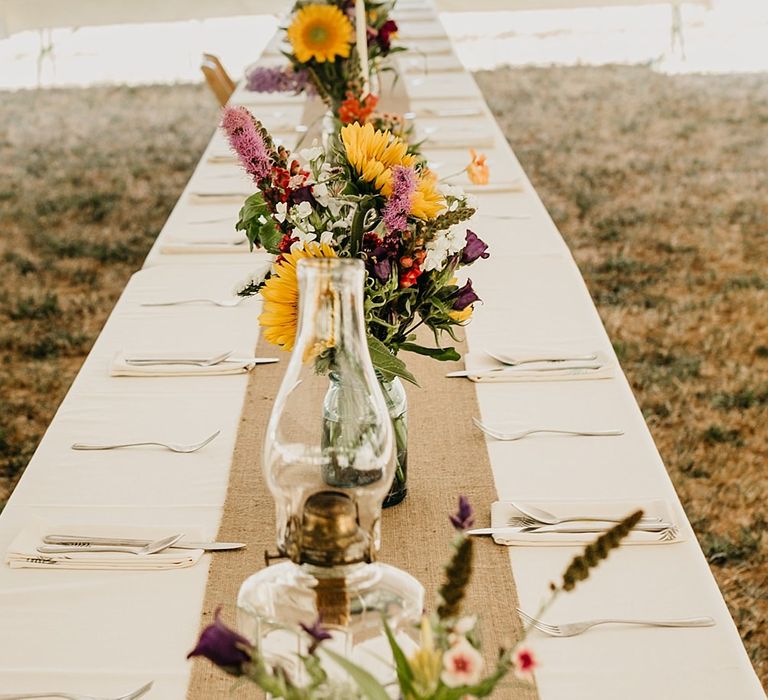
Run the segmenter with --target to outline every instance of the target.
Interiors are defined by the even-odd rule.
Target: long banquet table
[[[216,536],[248,376],[135,379],[109,377],[110,358],[121,349],[226,347],[248,353],[257,343],[260,300],[250,299],[234,309],[209,306],[141,307],[141,302],[164,297],[226,297],[238,281],[266,262],[241,247],[189,245],[190,241],[231,235],[239,204],[202,204],[197,192],[250,190],[235,164],[210,163],[207,156],[221,149],[221,136],[215,135],[145,262],[127,285],[0,519],[0,550],[5,551],[20,529],[36,524],[137,523],[198,532],[200,537]],[[626,378],[619,369],[611,380],[475,385],[483,419],[518,419],[530,424],[582,422],[623,427],[624,436],[603,440],[532,439],[511,443],[489,440],[488,449],[500,499],[667,499],[680,523],[685,541],[668,546],[624,547],[572,595],[561,597],[549,614],[552,620],[618,616],[649,617],[712,616],[716,627],[678,630],[617,627],[568,639],[532,638],[542,664],[536,678],[541,700],[591,698],[748,699],[765,697],[731,618],[673,488]],[[0,568],[0,694],[48,688],[117,695],[152,679],[156,684],[146,697],[171,700],[184,697],[190,669],[184,656],[196,640],[210,554],[192,568],[154,572],[64,571]],[[466,331],[470,349],[502,344],[540,346],[564,341],[600,350],[618,362],[583,280],[565,244],[490,113],[470,75],[454,68],[450,72],[404,73],[412,109],[477,105],[481,115],[459,119],[419,119],[421,133],[467,133],[467,144],[424,148],[437,171],[452,172],[464,166],[473,134],[485,133],[493,181],[520,181],[517,191],[478,193],[478,214],[470,226],[490,244],[491,258],[472,267],[473,282],[483,299]],[[522,607],[534,612],[546,590],[576,551],[571,547],[510,547],[509,556]],[[219,428],[223,434],[205,450],[186,456],[164,451],[74,452],[71,442],[162,433],[172,440],[193,441]],[[404,39],[442,52],[451,50],[431,5],[413,0],[399,4]],[[238,89],[231,102],[247,103],[266,123],[302,120],[303,99],[250,94]],[[510,602],[492,599],[482,615]],[[441,53],[442,66],[456,60],[452,53]],[[297,133],[277,134],[291,146]],[[490,504],[476,504],[485,519]]]

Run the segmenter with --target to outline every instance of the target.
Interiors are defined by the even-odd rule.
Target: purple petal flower
[[[464,248],[461,253],[461,263],[465,265],[471,264],[479,258],[487,259],[490,255],[487,251],[488,245],[481,240],[473,231],[467,229],[466,236],[466,243]]]
[[[472,282],[470,278],[463,287],[459,288],[456,293],[456,297],[452,306],[452,310],[462,311],[474,302],[479,301],[479,297],[472,288]]]
[[[308,651],[312,655],[322,641],[332,638],[332,635],[325,629],[321,625],[321,620],[319,617],[314,624],[310,626],[300,623],[301,628],[313,639]]]
[[[216,610],[214,623],[203,630],[195,648],[186,657],[202,656],[208,659],[231,675],[239,676],[243,674],[243,666],[251,661],[252,646],[245,638],[225,625],[220,619],[220,608]]]
[[[389,258],[385,258],[377,261],[373,265],[373,272],[379,281],[383,282],[389,279],[391,272],[391,263]]]
[[[393,167],[392,193],[383,211],[383,220],[388,233],[405,230],[407,223],[407,217],[411,210],[411,204],[412,196],[416,188],[416,174],[413,168],[401,166]]]
[[[451,522],[457,530],[465,530],[471,527],[474,523],[474,512],[468,500],[465,496],[461,495],[459,498],[459,508],[457,514],[449,516]]]
[[[318,204],[312,193],[312,185],[305,185],[292,191],[290,195],[291,199],[294,204],[299,204],[306,201],[310,203],[314,208]]]
[[[240,160],[243,167],[253,178],[256,183],[265,178],[270,174],[272,166],[272,159],[268,152],[264,139],[257,126],[252,115],[244,106],[226,106],[223,111],[221,126],[226,133],[230,144]]]
[[[289,67],[266,67],[258,66],[249,71],[246,77],[246,88],[250,91],[266,93],[281,92],[290,92],[297,94],[304,92],[308,94],[315,94],[307,72],[302,70],[296,71]]]

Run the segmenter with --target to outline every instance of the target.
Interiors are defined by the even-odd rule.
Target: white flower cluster
[[[263,283],[270,268],[266,267],[264,269],[252,273],[238,283],[236,285],[233,290],[234,295],[239,296],[253,294],[255,293],[257,288]]]
[[[466,235],[457,227],[453,227],[452,229],[438,232],[437,236],[426,244],[426,256],[422,268],[425,272],[440,269],[444,266],[447,258],[460,252],[464,247],[466,240]]]

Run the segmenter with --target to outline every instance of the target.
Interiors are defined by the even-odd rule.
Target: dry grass
[[[768,76],[664,77],[644,68],[608,67],[508,70],[479,74],[479,81],[512,146],[574,253],[685,507],[764,685],[768,680],[768,540],[764,505],[768,502],[768,224]]]
[[[0,509],[5,502],[130,275],[139,268],[213,131],[217,109],[202,87],[36,91],[2,94],[0,107]]]
[[[763,511],[768,495],[765,473],[768,413],[768,220],[767,181],[768,78],[760,77],[663,77],[641,68],[512,69],[479,75],[480,82],[518,155],[577,258],[674,481],[763,682],[768,680],[768,632],[759,622],[768,618],[768,539]],[[0,507],[23,469],[130,273],[138,268],[210,135],[217,110],[201,87],[103,89],[7,94],[0,101],[0,319]]]

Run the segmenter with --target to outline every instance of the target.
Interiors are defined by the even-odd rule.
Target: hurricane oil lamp
[[[332,641],[345,655],[372,666],[366,656],[380,658],[387,648],[383,635],[383,618],[394,631],[410,629],[421,617],[424,600],[423,586],[406,572],[374,560],[379,547],[382,502],[392,483],[395,468],[393,432],[389,413],[368,351],[363,306],[364,265],[357,259],[320,258],[300,260],[297,269],[299,284],[299,321],[294,348],[271,415],[264,443],[262,467],[276,506],[278,554],[288,560],[262,569],[244,582],[238,596],[239,625],[265,656],[279,657],[284,664],[294,653],[305,653],[303,635],[297,634],[299,623],[310,626],[320,619],[333,635]]]

